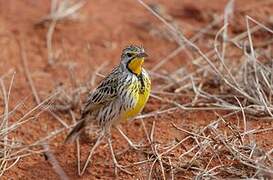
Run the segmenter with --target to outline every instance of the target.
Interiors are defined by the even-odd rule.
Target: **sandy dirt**
[[[144,46],[150,57],[145,63],[145,69],[151,69],[178,46],[165,26],[154,16],[136,1],[130,0],[110,0],[90,1],[76,14],[75,19],[64,20],[57,23],[53,38],[53,48],[55,57],[53,66],[48,65],[47,60],[46,34],[50,23],[37,25],[38,21],[50,12],[50,1],[20,0],[21,1],[12,0],[8,1],[0,0],[0,76],[15,69],[16,73],[9,106],[13,109],[20,101],[24,101],[24,105],[18,109],[10,120],[12,122],[37,105],[25,75],[25,71],[22,61],[22,50],[19,43],[21,43],[26,54],[29,69],[40,98],[45,99],[56,89],[61,86],[68,90],[73,89],[70,76],[71,68],[75,74],[78,85],[84,85],[92,79],[93,72],[104,64],[99,73],[106,74],[119,62],[121,49],[130,44],[140,44]],[[119,171],[117,178],[115,175],[110,152],[106,141],[97,149],[92,162],[82,177],[77,176],[76,148],[74,144],[63,144],[64,139],[69,130],[67,129],[56,137],[50,140],[50,148],[69,178],[74,179],[147,179],[151,164],[147,163],[143,165],[135,166],[127,168],[134,174],[129,175]],[[162,0],[154,1],[150,0],[149,3],[156,7],[160,7],[166,19],[182,29],[185,36],[189,38],[194,36],[199,30],[205,27],[217,17],[222,16],[227,0],[221,0]],[[167,144],[184,138],[188,135],[174,128],[171,123],[188,130],[195,130],[206,125],[217,118],[213,111],[187,111],[177,110],[144,119],[145,126],[150,133],[154,121],[155,125],[154,139],[160,144]],[[60,179],[49,162],[41,155],[32,155],[22,159],[3,175],[2,179]],[[231,27],[231,35],[245,31],[244,15],[248,14],[261,22],[267,22],[273,18],[272,13],[273,4],[260,5],[254,0],[238,0],[235,4],[234,15]],[[46,136],[52,131],[64,127],[57,120],[48,113],[44,112],[37,118],[25,124],[15,131],[12,135],[27,143],[32,142]],[[128,148],[126,141],[113,129],[113,145],[116,152],[122,152],[118,157],[118,161],[125,165],[146,159],[146,154]],[[159,69],[158,73],[167,74],[182,66],[191,69],[191,59],[184,50]],[[122,125],[124,132],[135,142],[142,142],[147,140],[142,124],[139,119]],[[273,131],[254,135],[253,136],[259,146],[267,150],[272,149],[273,139]],[[151,97],[142,114],[173,107],[167,103],[163,103]],[[199,47],[205,51],[209,49],[207,41],[221,28],[222,24],[218,23],[215,27],[196,42]],[[272,127],[273,122],[257,118],[251,120],[249,128]],[[86,157],[90,148],[90,142],[81,139],[81,154]],[[68,125],[73,124],[70,114],[66,112],[56,112]],[[194,177],[194,173],[185,171],[177,173],[176,179],[183,179],[187,177]],[[190,99],[186,93],[178,97],[170,97],[182,103],[187,103]],[[173,152],[178,154],[191,147],[190,142],[185,142],[178,150]],[[153,90],[157,90],[162,82],[154,77]],[[153,179],[160,179],[160,167],[155,173]],[[74,108],[78,118],[79,105]],[[95,84],[102,78],[97,76]],[[230,122],[235,121],[236,117],[232,117]],[[86,94],[83,93],[81,97],[83,100]],[[4,105],[0,102],[2,112]],[[208,160],[200,159],[200,163]]]

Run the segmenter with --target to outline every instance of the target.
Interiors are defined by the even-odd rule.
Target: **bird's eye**
[[[132,57],[133,55],[133,53],[127,53],[127,54],[128,57]]]

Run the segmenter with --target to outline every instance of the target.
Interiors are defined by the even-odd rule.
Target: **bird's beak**
[[[149,56],[144,52],[140,53],[136,56],[140,58],[147,57]]]

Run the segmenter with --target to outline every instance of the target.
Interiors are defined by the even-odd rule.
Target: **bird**
[[[73,140],[87,127],[92,124],[99,128],[102,134],[95,144],[90,152],[89,157],[91,157],[93,153],[93,149],[98,145],[100,140],[105,136],[107,136],[108,141],[115,167],[124,170],[121,165],[118,164],[113,151],[110,137],[112,128],[117,127],[121,122],[125,122],[141,113],[149,98],[151,90],[151,80],[149,74],[143,67],[145,59],[148,56],[145,52],[143,46],[133,45],[129,45],[122,50],[120,62],[99,84],[87,97],[83,107],[79,121],[70,132],[66,138],[65,142]],[[134,145],[127,136],[118,128],[117,128],[121,134],[127,141],[130,145]],[[84,171],[89,161],[86,162],[82,172]]]

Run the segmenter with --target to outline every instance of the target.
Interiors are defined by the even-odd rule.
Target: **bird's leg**
[[[116,127],[116,128],[125,140],[126,140],[130,147],[131,147],[136,150],[139,150],[137,149],[141,146],[137,144],[135,144],[130,140],[128,136],[124,135],[126,134],[124,133],[123,132],[120,128],[121,127]]]
[[[125,167],[121,165],[117,162],[115,154],[112,146],[111,137],[108,137],[108,142],[109,146],[113,161],[115,169],[115,174],[117,177],[117,171],[118,169],[128,174],[132,174],[131,172],[123,168]]]

